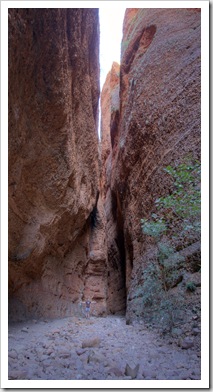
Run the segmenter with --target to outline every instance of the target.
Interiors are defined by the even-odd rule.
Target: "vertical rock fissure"
[[[101,198],[102,196],[106,217],[106,229],[107,255],[107,308],[110,313],[125,313],[126,307],[126,253],[125,244],[124,223],[123,214],[119,192],[115,191],[111,188],[111,179],[113,175],[113,170],[112,163],[114,153],[117,147],[117,142],[119,119],[119,114],[120,102],[119,98],[120,78],[120,68],[119,64],[114,62],[112,66],[112,70],[108,73],[101,95],[101,160],[102,164],[101,179]]]
[[[126,311],[126,252],[125,243],[124,226],[124,222],[122,214],[122,212],[118,195],[116,195],[116,225],[116,232],[115,241],[118,248],[119,253],[120,271],[121,277],[121,281],[123,284],[123,289],[121,301],[123,301],[123,307],[124,305],[123,311]]]

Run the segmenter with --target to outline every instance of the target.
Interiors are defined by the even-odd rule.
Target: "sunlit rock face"
[[[108,183],[107,187],[105,204],[107,213],[111,199],[111,210],[116,222],[116,229],[111,233],[108,227],[108,237],[111,243],[119,243],[120,259],[125,266],[125,283],[127,298],[127,314],[133,316],[134,305],[132,299],[135,295],[137,289],[143,282],[143,271],[155,249],[150,241],[142,234],[141,225],[141,217],[148,217],[149,213],[153,210],[154,202],[157,198],[167,193],[169,188],[168,176],[163,172],[163,168],[170,164],[175,164],[182,161],[187,155],[191,155],[195,158],[200,159],[200,15],[199,9],[127,9],[124,20],[121,53],[120,80],[118,83],[120,88],[119,113],[114,123],[112,113],[110,123],[111,144],[105,170]],[[115,252],[108,247],[108,263],[113,263]]]
[[[79,301],[87,296],[95,299],[97,313],[105,313],[106,303],[105,270],[104,265],[106,261],[104,238],[99,234],[100,250],[94,240],[96,228],[92,228],[91,215],[94,208],[100,209],[98,200],[99,188],[98,143],[97,132],[99,88],[99,18],[97,9],[9,9],[9,244],[9,292],[11,305],[9,312],[11,319],[19,319],[32,316],[41,316],[52,317],[71,314],[75,303],[77,309]],[[99,212],[99,225],[102,225],[102,213]],[[101,267],[95,267],[99,258]]]

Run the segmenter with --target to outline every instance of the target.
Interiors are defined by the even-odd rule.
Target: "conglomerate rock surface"
[[[111,144],[108,157],[105,164],[105,171],[106,181],[102,181],[104,185],[106,215],[110,209],[116,221],[116,227],[113,233],[111,229],[112,223],[107,228],[107,241],[116,244],[118,251],[110,253],[108,248],[108,264],[124,263],[124,281],[127,298],[127,318],[134,318],[137,311],[137,293],[144,281],[144,270],[156,253],[155,247],[150,238],[143,236],[141,228],[141,218],[148,218],[151,211],[155,212],[154,201],[158,198],[167,194],[170,184],[166,175],[163,171],[164,167],[184,162],[187,156],[191,156],[195,159],[200,160],[200,10],[190,9],[127,9],[124,17],[121,55],[120,76],[117,81],[117,86],[120,90],[120,101],[116,121],[113,108],[109,108],[111,115],[107,112],[102,114],[110,118],[107,129],[107,121],[102,120],[103,140],[106,140],[106,133],[111,136]],[[186,271],[182,274],[189,274],[189,280],[194,278],[194,273],[199,274],[198,269],[194,270],[190,266],[190,253],[185,259]],[[107,86],[111,79],[108,75],[102,94],[102,103],[106,100],[105,96],[110,90]],[[199,238],[194,238],[195,245],[194,249],[198,261],[200,257]],[[178,291],[186,288],[180,286],[186,284],[186,276],[184,275],[181,285],[172,289]],[[185,300],[193,303],[193,299],[186,296]],[[170,297],[175,293],[171,292]]]
[[[97,206],[99,189],[98,144],[97,132],[99,88],[99,24],[98,9],[9,9],[9,276],[10,318],[17,319],[32,315],[56,316],[70,314],[71,304],[82,299],[84,294],[98,299],[97,311],[101,312],[105,311],[105,289],[100,270],[96,274],[89,265],[99,258],[102,266],[105,262],[103,235],[99,241],[101,251],[91,248],[95,231],[91,224],[91,213]],[[94,280],[89,276],[92,269]]]

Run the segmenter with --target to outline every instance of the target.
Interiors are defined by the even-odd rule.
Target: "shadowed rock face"
[[[91,212],[97,204],[99,181],[97,126],[98,120],[99,76],[99,21],[97,9],[9,9],[9,16],[9,293],[13,305],[10,313],[13,318],[28,314],[51,316],[69,314],[71,301],[78,301],[86,290],[87,295],[98,297],[97,311],[103,312],[105,308],[105,290],[100,271],[94,273],[88,285],[90,259],[101,257],[102,266],[105,262],[104,244],[99,241],[102,251],[102,255],[97,248],[94,252],[91,245],[94,232],[91,228]],[[88,256],[93,251],[93,257]]]
[[[112,149],[106,162],[106,184],[108,180],[105,207],[108,212],[110,200],[114,200],[112,209],[117,222],[117,227],[114,231],[114,240],[108,224],[107,238],[112,244],[119,235],[123,240],[123,261],[125,265],[125,282],[128,298],[131,299],[137,287],[141,285],[143,278],[143,271],[153,250],[151,245],[142,235],[140,219],[148,216],[154,205],[154,201],[159,197],[166,194],[169,188],[168,180],[162,169],[169,164],[180,163],[189,154],[198,160],[200,156],[200,10],[188,9],[127,9],[124,20],[121,53],[120,78],[117,83],[120,88],[120,103],[119,114],[116,120],[116,127],[112,128],[113,111],[108,125],[111,129],[107,132],[113,134],[113,142]],[[110,254],[108,249],[108,263],[112,263],[115,253]],[[127,313],[131,314],[132,304],[130,299],[127,304]]]

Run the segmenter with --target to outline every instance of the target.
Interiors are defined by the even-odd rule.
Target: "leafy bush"
[[[196,161],[193,162],[187,159],[187,163],[183,163],[173,167],[168,165],[164,170],[172,179],[173,184],[169,194],[163,197],[158,198],[155,202],[159,213],[156,216],[157,221],[164,219],[167,225],[167,230],[173,231],[174,237],[184,239],[186,236],[189,240],[195,236],[200,234],[201,226],[200,214],[201,202],[200,178],[201,172],[201,167],[200,162]]]
[[[165,222],[161,219],[155,222],[153,221],[149,221],[146,219],[141,219],[141,221],[143,229],[144,234],[149,235],[155,238],[159,238],[160,236],[166,232],[166,226]]]
[[[163,170],[171,177],[172,185],[168,195],[158,198],[155,202],[157,212],[151,214],[150,218],[145,218],[141,219],[141,227],[144,234],[153,237],[157,250],[155,263],[151,262],[143,273],[143,279],[142,292],[139,310],[143,315],[148,312],[155,312],[155,319],[166,320],[171,329],[179,310],[183,303],[182,299],[176,296],[170,297],[168,290],[176,285],[180,280],[180,275],[178,268],[183,264],[184,258],[176,250],[174,238],[182,242],[183,247],[194,238],[200,234],[200,172],[200,162],[187,159],[187,162],[174,166],[168,166]],[[196,287],[193,282],[189,282],[187,285],[187,291],[194,291]]]
[[[170,240],[178,238],[184,242],[200,235],[201,226],[200,213],[201,201],[200,178],[201,170],[200,163],[197,161],[192,162],[188,157],[187,162],[174,166],[168,166],[163,170],[171,177],[172,185],[167,195],[159,198],[155,201],[157,211],[156,213],[152,213],[150,217],[141,219],[141,225],[143,233],[155,238],[158,243],[164,234],[170,235]]]
[[[154,324],[159,328],[169,333],[177,321],[178,322],[180,314],[180,310],[183,305],[183,298],[176,294],[170,296],[169,291],[164,288],[164,278],[162,278],[162,273],[161,269],[158,264],[151,263],[144,271],[144,282],[140,289],[135,292],[135,296],[133,304],[135,311],[136,315],[141,316],[146,322]]]

